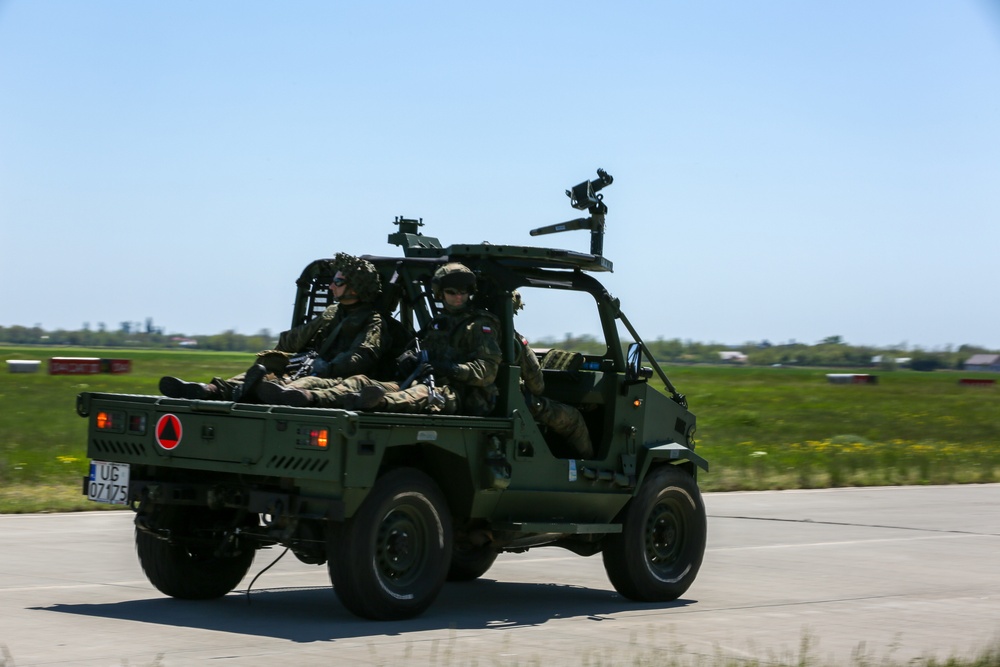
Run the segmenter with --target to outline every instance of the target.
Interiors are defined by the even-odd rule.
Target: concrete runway
[[[325,567],[304,565],[288,554],[259,578],[247,596],[249,581],[282,552],[278,548],[261,552],[239,590],[216,601],[190,602],[165,598],[145,580],[134,553],[130,511],[40,515],[0,515],[0,665],[146,666],[217,665],[582,665],[711,665],[720,657],[796,664],[804,644],[813,664],[849,664],[856,653],[872,662],[887,659],[901,665],[913,657],[971,656],[1000,640],[1000,484],[706,494],[709,522],[708,550],[699,577],[683,599],[667,604],[637,604],[619,597],[609,585],[599,556],[586,559],[555,548],[502,556],[481,581],[448,585],[427,614],[406,622],[380,623],[358,620],[341,607],[330,587]]]

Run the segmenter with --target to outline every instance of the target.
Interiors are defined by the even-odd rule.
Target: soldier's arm
[[[279,351],[294,353],[305,350],[310,343],[320,332],[328,326],[336,314],[338,308],[335,304],[330,306],[319,316],[308,322],[281,333],[276,348]]]
[[[537,397],[544,393],[544,379],[538,359],[525,338],[515,332],[515,344],[516,348],[519,352],[520,372],[521,378],[529,392]]]
[[[497,337],[497,327],[481,320],[477,320],[469,326],[469,348],[474,350],[469,361],[456,364],[452,376],[457,381],[473,386],[487,386],[493,384],[496,378],[502,356]]]
[[[373,311],[364,328],[355,336],[347,350],[337,354],[329,362],[329,369],[323,374],[328,377],[349,377],[355,375],[368,375],[372,373],[388,344],[387,326],[379,313]]]

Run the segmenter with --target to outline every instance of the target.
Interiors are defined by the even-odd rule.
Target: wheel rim
[[[646,525],[646,541],[645,546],[647,563],[654,572],[661,575],[671,573],[682,559],[685,542],[685,521],[680,504],[672,501],[663,501],[654,506],[648,517]]]
[[[424,568],[427,557],[427,527],[417,512],[408,508],[397,508],[388,514],[381,523],[377,537],[376,550],[376,567],[381,579],[393,587],[405,587],[418,579]]]

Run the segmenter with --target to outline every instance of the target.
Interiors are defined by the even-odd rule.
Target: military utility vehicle
[[[462,262],[478,275],[474,303],[498,316],[503,360],[497,380],[500,396],[490,416],[385,413],[87,392],[78,395],[77,413],[88,420],[88,456],[92,461],[83,491],[93,501],[126,505],[134,511],[136,551],[147,578],[165,595],[187,599],[213,599],[233,591],[248,573],[257,552],[280,544],[306,564],[326,565],[336,594],[347,609],[363,618],[386,620],[412,617],[427,609],[446,582],[472,581],[487,572],[499,554],[555,545],[585,557],[600,553],[611,584],[624,597],[639,601],[667,601],[681,596],[694,581],[703,559],[707,519],[696,478],[709,464],[694,452],[695,416],[652,357],[620,307],[595,276],[613,270],[603,253],[606,207],[600,192],[613,178],[600,169],[597,178],[567,190],[573,207],[590,215],[531,231],[531,236],[574,230],[590,230],[590,252],[482,243],[446,246],[420,231],[423,221],[397,218],[388,242],[402,248],[402,256],[366,256],[381,272],[384,312],[392,314],[394,335],[410,336],[432,320],[439,308],[430,289],[431,274],[445,262]],[[604,340],[590,336],[591,350],[535,350],[543,369],[546,396],[581,410],[596,453],[581,461],[572,446],[533,420],[520,386],[515,351],[515,289],[531,307],[558,309],[569,322],[588,317]],[[322,258],[307,265],[298,279],[292,326],[307,322],[327,307],[331,262]],[[650,385],[654,370],[665,391]]]

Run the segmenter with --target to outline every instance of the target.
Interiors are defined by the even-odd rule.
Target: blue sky
[[[1000,252],[1000,4],[995,0],[604,2],[319,2],[64,0],[0,0],[0,324],[70,328],[152,319],[169,332],[200,334],[287,328],[296,277],[306,262],[337,252],[387,254],[394,216],[423,217],[426,233],[449,243],[553,244],[582,252],[590,246],[586,231],[532,238],[529,229],[577,217],[562,191],[604,168],[616,178],[605,192],[609,213],[605,253],[616,266],[605,282],[643,336],[735,344],[761,340],[814,343],[835,334],[852,344],[905,344],[934,350],[967,343],[1000,349],[996,270]],[[536,303],[529,338],[588,332],[557,304]]]

